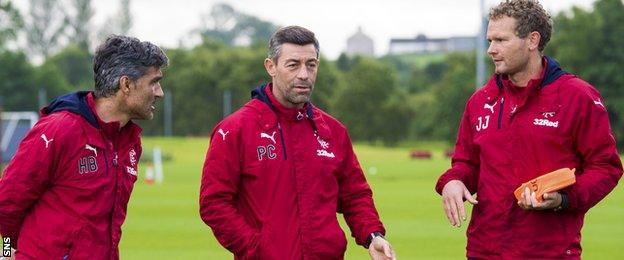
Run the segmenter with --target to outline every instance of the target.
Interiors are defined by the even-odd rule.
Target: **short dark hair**
[[[279,29],[272,35],[269,41],[269,50],[268,57],[271,59],[276,61],[279,58],[282,44],[287,43],[291,43],[299,45],[304,45],[313,44],[316,50],[317,58],[319,57],[319,44],[313,32],[305,28],[298,26],[287,26]]]
[[[516,33],[519,38],[524,38],[531,32],[536,31],[541,35],[538,50],[542,52],[550,39],[553,29],[553,22],[550,15],[546,12],[539,2],[532,0],[507,0],[490,9],[489,20],[496,20],[505,16],[506,16],[516,19]]]
[[[107,97],[116,93],[119,88],[119,80],[124,75],[136,80],[144,75],[149,67],[165,68],[168,64],[168,59],[162,49],[152,43],[145,41],[142,42],[136,38],[132,37],[117,35],[112,35],[107,38],[104,43],[98,47],[95,54],[93,67],[95,84],[94,97]]]

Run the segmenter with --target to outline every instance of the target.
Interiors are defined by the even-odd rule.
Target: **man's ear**
[[[272,77],[274,77],[276,73],[276,68],[277,64],[270,58],[266,58],[264,61],[264,66],[268,74]]]
[[[128,76],[124,75],[125,76],[121,76],[119,80],[119,89],[123,94],[127,95],[130,94],[132,81]]]
[[[541,38],[540,32],[534,31],[530,33],[529,33],[527,37],[528,38],[529,50],[531,50],[531,51],[539,49],[539,45]]]

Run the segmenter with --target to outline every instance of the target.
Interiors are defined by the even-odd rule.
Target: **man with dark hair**
[[[252,91],[252,99],[239,110],[222,121],[214,128],[204,166],[200,195],[200,215],[204,222],[211,227],[215,236],[220,243],[234,254],[235,259],[343,259],[347,242],[335,213],[342,213],[357,243],[368,248],[372,259],[394,259],[394,253],[389,243],[384,239],[385,231],[374,205],[371,191],[355,155],[346,128],[338,121],[310,103],[310,96],[314,87],[319,63],[319,45],[313,32],[301,27],[291,26],[279,29],[270,39],[268,56],[263,63],[272,81]]]
[[[474,205],[467,233],[467,258],[472,259],[580,259],[581,252],[580,237],[585,213],[607,195],[617,184],[622,175],[622,166],[610,126],[607,112],[600,94],[594,87],[577,77],[562,70],[556,60],[541,53],[551,37],[552,27],[551,18],[537,1],[525,0],[507,0],[491,9],[487,34],[490,44],[488,51],[495,65],[495,73],[483,88],[479,90],[468,100],[460,125],[451,167],[437,180],[436,191],[442,195],[445,214],[453,226],[459,226],[466,217],[463,201],[467,200]],[[521,191],[517,200],[513,192],[524,183],[561,168],[575,169],[576,184],[538,196],[528,187]],[[545,184],[538,180],[535,185]]]
[[[40,111],[42,117],[22,141],[15,156],[8,165],[0,182],[0,234],[10,239],[11,245],[17,249],[16,259],[119,259],[118,247],[129,198],[137,177],[137,165],[141,154],[140,129],[131,119],[153,119],[155,101],[163,97],[163,92],[159,82],[163,75],[161,69],[167,66],[168,59],[161,49],[149,42],[142,42],[135,38],[123,36],[111,36],[97,49],[94,60],[95,91],[76,92],[56,98],[51,104]]]

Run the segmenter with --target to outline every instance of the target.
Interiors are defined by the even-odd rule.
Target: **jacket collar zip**
[[[306,103],[303,108],[299,109],[287,108],[277,101],[272,92],[272,83],[269,83],[261,88],[261,92],[262,90],[266,96],[266,101],[261,97],[255,97],[267,104],[272,112],[267,113],[271,115],[265,115],[261,116],[262,126],[263,129],[268,130],[267,128],[272,128],[277,125],[279,127],[278,117],[286,119],[288,121],[302,122],[309,121],[317,134],[322,138],[326,140],[331,140],[331,131],[327,125],[321,114],[316,112],[313,104],[309,102]]]
[[[509,87],[511,83],[506,75],[495,74],[486,85],[482,91],[488,105],[494,105],[497,101],[500,105],[498,124],[499,130],[501,126],[502,114],[505,102],[512,102],[516,103],[508,106],[511,110],[510,117],[519,112],[518,109],[526,103],[526,98],[520,102],[516,101],[506,100],[505,96],[509,96]],[[541,95],[543,89],[560,77],[567,74],[569,74],[561,69],[558,62],[552,58],[545,55],[542,59],[544,67],[539,78],[530,80],[527,85],[528,90],[526,95]],[[557,102],[546,102],[540,98],[539,99],[541,112],[557,112],[561,105]]]
[[[281,105],[274,97],[271,90],[273,84],[269,83],[267,84],[256,87],[251,93],[251,97],[258,102],[265,104],[265,106],[252,107],[258,111],[258,122],[263,131],[268,131],[276,128],[278,130],[284,153],[284,159],[286,160],[287,156],[286,147],[282,128],[280,123],[278,117],[284,118],[288,121],[306,121],[310,123],[314,129],[314,133],[319,137],[325,140],[331,140],[331,131],[325,122],[321,114],[314,111],[315,109],[313,105],[309,102],[306,103],[303,109],[288,109]]]
[[[543,68],[539,77],[529,80],[526,87],[518,87],[509,79],[508,75],[497,75],[496,77],[498,89],[498,94],[507,97],[506,102],[509,102],[510,111],[509,116],[511,119],[521,109],[523,108],[530,96],[539,95],[543,87],[545,76],[548,70],[548,60],[545,56],[542,60]]]
[[[288,108],[282,105],[275,97],[272,92],[272,85],[270,84],[264,89],[269,99],[273,106],[275,113],[278,114],[278,117],[286,119],[288,121],[296,121],[298,122],[304,119],[309,117],[307,110],[310,105],[309,101],[306,105],[305,103],[303,108]]]

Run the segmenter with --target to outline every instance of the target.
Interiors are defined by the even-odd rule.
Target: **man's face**
[[[487,32],[487,40],[491,43],[487,51],[493,60],[495,67],[495,72],[498,74],[507,74],[511,76],[520,72],[524,72],[527,68],[529,60],[529,43],[528,38],[523,39],[518,37],[516,33],[516,19],[506,16],[504,16],[494,20],[491,19],[488,25]]]
[[[316,78],[319,61],[316,50],[313,44],[304,45],[300,45],[289,43],[282,44],[279,57],[274,60],[267,58],[265,61],[265,67],[267,71],[272,77],[273,89],[273,93],[278,101],[283,105],[287,107],[296,107],[301,108],[304,104],[310,100]]]
[[[161,69],[156,67],[149,67],[146,74],[134,81],[130,81],[130,90],[127,99],[127,111],[129,114],[131,119],[151,119],[154,117],[155,103],[158,99],[161,99],[164,95],[160,82],[163,76]]]

